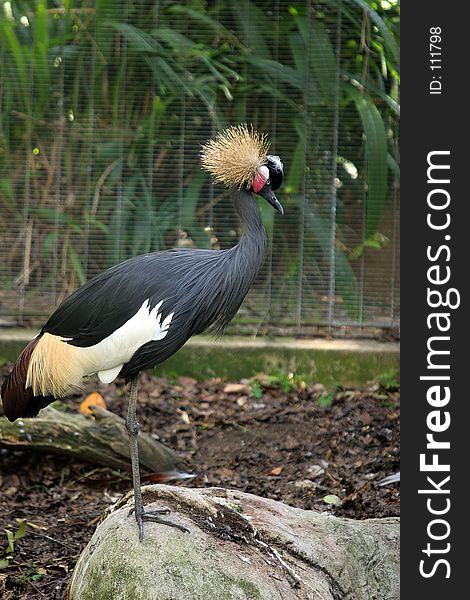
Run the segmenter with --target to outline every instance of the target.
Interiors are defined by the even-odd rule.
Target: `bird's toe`
[[[145,534],[143,525],[144,521],[157,523],[176,528],[185,533],[190,533],[190,530],[186,527],[182,525],[161,517],[161,515],[168,515],[172,511],[168,508],[153,509],[147,511],[144,509],[136,512],[133,506],[129,511],[128,515],[136,514],[135,516],[139,531],[139,538],[141,542]]]
[[[185,533],[190,533],[190,530],[186,527],[180,524],[175,522],[168,519],[164,519],[159,515],[164,514],[168,514],[170,511],[167,509],[163,509],[161,510],[149,511],[145,511],[142,515],[142,520],[157,523],[179,529],[181,531]]]

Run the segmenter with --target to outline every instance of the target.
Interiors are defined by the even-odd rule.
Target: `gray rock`
[[[190,535],[161,524],[145,523],[145,539],[139,543],[135,519],[129,512],[133,498],[130,493],[114,506],[105,520],[100,524],[76,565],[69,592],[70,600],[285,600],[295,599],[316,600],[390,600],[399,598],[399,520],[395,518],[356,521],[294,508],[278,502],[237,491],[221,489],[193,489],[159,485],[143,487],[146,509],[168,507],[173,511],[169,518],[186,526],[191,530]]]

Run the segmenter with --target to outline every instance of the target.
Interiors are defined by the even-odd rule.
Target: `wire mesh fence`
[[[235,244],[239,233],[237,217],[224,190],[211,184],[199,165],[200,144],[228,124],[247,122],[270,135],[272,153],[282,156],[287,180],[278,195],[286,211],[282,217],[260,204],[269,238],[264,264],[231,330],[248,333],[309,334],[324,331],[339,335],[380,334],[399,325],[398,80],[397,34],[398,6],[396,2],[368,3],[363,0],[287,1],[192,2],[66,1],[33,0],[24,2],[2,2],[0,14],[0,220],[0,324],[39,325],[62,299],[90,277],[129,256],[181,246],[223,249]]]

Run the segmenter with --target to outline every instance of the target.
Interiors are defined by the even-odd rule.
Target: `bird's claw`
[[[176,528],[185,533],[190,533],[190,530],[186,527],[182,525],[167,519],[164,519],[159,516],[162,513],[159,511],[145,511],[142,515],[142,520],[145,521],[155,522]],[[167,512],[163,514],[168,514],[170,511]]]
[[[136,514],[136,519],[139,531],[139,540],[142,541],[144,534],[144,530],[143,525],[144,521],[154,522],[176,528],[185,533],[190,533],[190,530],[184,526],[167,519],[162,518],[160,515],[168,515],[171,511],[167,508],[160,509],[155,509],[147,511],[141,509],[140,514]],[[129,510],[129,516],[133,513],[135,513],[135,509],[134,507]]]
[[[157,509],[150,511],[147,513],[143,508],[141,512],[142,515],[146,514],[160,514],[164,515],[166,514],[170,514],[171,510],[168,508],[160,508],[162,509]],[[132,515],[135,511],[135,507],[131,507],[129,511],[128,516]]]

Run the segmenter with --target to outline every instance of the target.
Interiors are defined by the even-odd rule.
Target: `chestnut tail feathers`
[[[1,392],[4,414],[10,421],[14,421],[19,418],[24,418],[35,417],[41,409],[54,401],[54,397],[41,395],[35,396],[31,387],[26,388],[26,381],[29,362],[32,354],[40,338],[38,337],[29,343],[23,351],[2,385]]]

